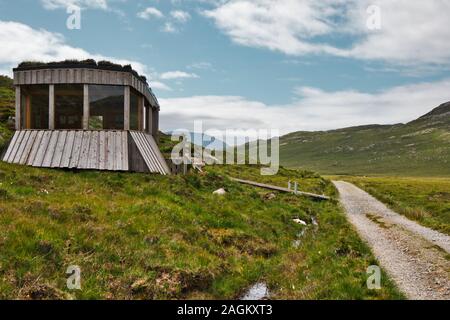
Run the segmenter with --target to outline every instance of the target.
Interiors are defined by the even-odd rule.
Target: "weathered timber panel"
[[[141,132],[129,131],[61,130],[23,130],[16,131],[2,159],[4,162],[25,164],[36,167],[67,168],[121,171],[129,171],[148,172],[164,174],[170,174],[170,170],[160,152],[152,136]]]
[[[54,156],[57,142],[59,136],[58,131],[51,131],[50,130],[51,134],[47,148],[43,160],[41,167],[51,167],[53,156]]]
[[[170,174],[170,170],[168,166],[154,140],[152,136],[141,132],[130,131],[130,134],[135,144],[147,165],[150,172],[158,173],[163,174]]]
[[[4,161],[8,162],[9,160],[10,155],[12,152],[13,146],[15,145],[19,135],[20,135],[20,131],[16,131],[13,136],[6,151],[6,152],[3,157],[3,161]]]
[[[69,131],[68,130],[66,139],[62,153],[62,159],[61,157],[60,167],[67,168],[70,166],[70,163],[72,151],[74,143],[75,135],[76,131]]]
[[[18,147],[14,157],[12,161],[14,163],[19,163],[20,160],[22,156],[22,154],[25,148],[29,138],[30,134],[30,132],[25,132],[25,133],[23,136],[23,137],[22,141]]]
[[[59,131],[57,135],[57,141],[54,153],[51,164],[51,167],[55,168],[60,167],[62,158],[63,158],[63,152],[65,147],[67,135],[67,131]]]
[[[32,131],[24,148],[22,152],[18,163],[21,164],[26,164],[28,158],[30,154],[31,150],[33,146],[37,135],[37,131]]]
[[[31,166],[33,163],[36,157],[38,151],[40,147],[41,143],[44,133],[44,131],[37,131],[36,138],[34,142],[31,150],[26,164]]]

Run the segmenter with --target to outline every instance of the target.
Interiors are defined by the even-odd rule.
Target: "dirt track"
[[[422,226],[396,213],[367,193],[350,183],[339,181],[333,181],[339,191],[341,202],[345,209],[350,222],[354,225],[360,235],[369,245],[381,265],[409,299],[450,299],[450,237],[438,232]]]

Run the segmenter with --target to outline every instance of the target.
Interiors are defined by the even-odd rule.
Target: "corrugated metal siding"
[[[133,140],[147,165],[150,172],[164,174],[162,175],[170,174],[170,170],[157,145],[154,139],[151,135],[141,132],[131,131],[130,134]]]
[[[127,131],[97,131],[67,130],[23,130],[16,131],[4,155],[2,160],[9,163],[24,164],[36,167],[104,170],[119,171],[130,171],[129,136]],[[170,171],[152,136],[141,132],[130,132],[131,139],[144,160],[150,173],[170,174]]]

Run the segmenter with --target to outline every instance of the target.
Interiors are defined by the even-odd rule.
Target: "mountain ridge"
[[[294,132],[280,137],[280,159],[283,166],[313,170],[326,174],[354,174],[425,175],[443,175],[450,176],[450,102],[446,102],[420,117],[410,122],[388,125],[375,124],[343,128],[326,131],[307,132],[303,131]]]

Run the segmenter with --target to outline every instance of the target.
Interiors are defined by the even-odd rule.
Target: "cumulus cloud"
[[[187,66],[188,69],[192,69],[209,70],[213,70],[213,65],[209,62],[202,61],[200,62],[196,62],[191,64]]]
[[[330,0],[320,1],[309,0],[305,1],[289,0],[272,1],[268,0],[238,0],[236,1],[229,1],[212,10],[204,11],[204,15],[215,20],[216,25],[231,37],[233,41],[246,46],[264,47],[290,54],[304,54],[322,50],[323,45],[313,44],[307,41],[313,37],[327,34],[332,32],[331,18],[336,14],[336,10],[326,6],[332,4]]]
[[[247,129],[279,129],[281,134],[302,130],[325,130],[367,124],[391,124],[410,121],[426,113],[443,102],[450,100],[450,78],[439,82],[423,83],[396,87],[375,93],[369,93],[351,90],[331,92],[309,87],[300,87],[296,89],[294,102],[286,105],[270,105],[257,101],[248,100],[242,97],[232,96],[198,96],[182,98],[160,99],[162,129],[168,131],[180,128],[192,129],[194,120],[203,120],[205,129],[215,129],[224,130],[228,128]]]
[[[191,19],[191,15],[188,12],[180,10],[173,10],[175,11],[171,11],[170,14],[172,17],[172,18],[181,23],[184,23]]]
[[[165,84],[165,83],[158,81],[154,80],[156,81],[150,81],[152,89],[154,89],[166,91],[172,91],[172,88]]]
[[[137,14],[138,17],[143,19],[148,20],[152,18],[160,18],[164,17],[164,14],[159,10],[153,7],[147,7],[147,8]]]
[[[161,30],[162,31],[168,33],[177,33],[178,31],[177,27],[176,29],[175,26],[170,22],[166,22]]]
[[[73,47],[66,43],[65,39],[62,35],[42,29],[34,29],[27,25],[21,23],[8,21],[0,21],[0,53],[0,71],[12,77],[12,68],[22,61],[41,61],[45,62],[69,59],[84,59],[91,58],[97,60],[107,60],[124,65],[129,64],[139,73],[144,75],[153,80],[155,77],[145,64],[140,62],[117,58],[89,52],[81,48]],[[150,80],[150,85],[156,89],[165,90],[170,90],[170,87],[159,81],[154,82]]]
[[[160,76],[161,79],[166,80],[182,79],[193,78],[199,78],[199,76],[197,74],[193,73],[189,73],[181,71],[170,71],[168,72],[162,73]]]
[[[221,2],[215,8],[202,12],[205,16],[214,20],[215,24],[235,42],[246,46],[259,47],[282,52],[289,55],[324,54],[368,60],[377,60],[402,65],[433,64],[450,64],[450,32],[446,15],[441,13],[450,11],[450,2],[439,0],[416,1],[402,0],[325,0],[321,1],[311,0],[234,0]],[[371,5],[377,5],[381,10],[381,30],[369,30],[366,23],[369,16],[366,9]],[[351,35],[353,40],[348,46],[338,46],[331,41],[340,35]]]

